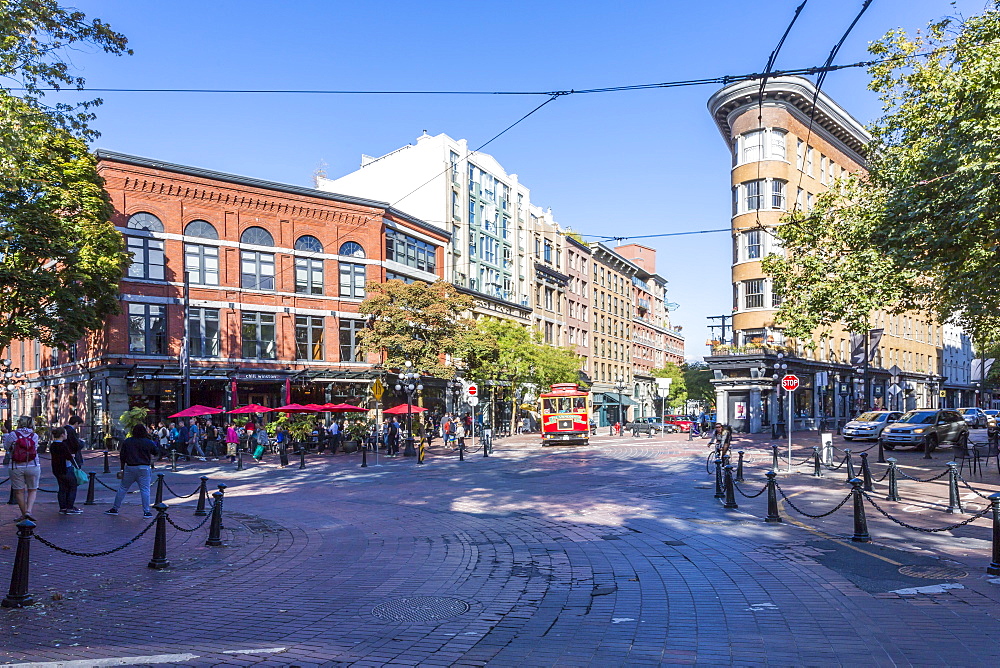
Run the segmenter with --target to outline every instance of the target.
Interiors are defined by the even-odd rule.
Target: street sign
[[[469,406],[474,407],[478,405],[479,401],[479,397],[477,396],[471,396],[466,399],[466,402]]]
[[[469,384],[466,390],[469,397],[477,397],[478,389],[476,384]]]
[[[380,401],[384,393],[385,387],[380,379],[375,379],[371,387],[372,394],[376,401]]]
[[[947,392],[944,390],[940,390],[939,393],[939,397],[944,398],[947,396]]]
[[[781,383],[782,386],[785,390],[790,392],[798,389],[800,382],[798,377],[793,374],[788,374],[783,377]]]

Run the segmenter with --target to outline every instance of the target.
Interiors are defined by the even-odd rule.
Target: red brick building
[[[135,260],[120,284],[122,314],[109,320],[106,327],[67,351],[50,350],[31,341],[15,342],[5,356],[27,373],[27,381],[13,393],[13,414],[36,414],[61,421],[76,412],[92,427],[106,426],[129,407],[146,406],[157,420],[184,405],[186,354],[190,361],[190,402],[226,407],[253,402],[277,407],[289,400],[301,403],[356,400],[364,397],[375,360],[365,359],[355,345],[355,336],[364,323],[358,312],[368,282],[392,279],[434,281],[442,276],[443,252],[449,233],[379,202],[99,150],[99,169],[115,207],[115,222]]]

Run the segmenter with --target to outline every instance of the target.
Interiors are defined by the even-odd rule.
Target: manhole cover
[[[382,620],[402,622],[414,622],[440,619],[455,616],[467,612],[470,608],[469,604],[459,599],[447,597],[422,596],[392,600],[377,606],[372,610],[372,615]]]
[[[957,568],[934,566],[903,566],[898,569],[900,574],[911,577],[927,579],[960,579],[968,576],[967,572]]]

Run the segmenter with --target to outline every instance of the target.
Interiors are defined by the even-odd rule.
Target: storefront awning
[[[594,405],[600,405],[604,404],[609,405],[623,405],[627,407],[639,405],[629,397],[626,393],[620,394],[612,392],[607,392],[605,393],[595,393],[593,401]]]

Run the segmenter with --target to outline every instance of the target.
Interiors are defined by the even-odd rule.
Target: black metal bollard
[[[464,441],[463,439],[459,439],[458,443],[459,455],[459,461],[464,461]]]
[[[725,499],[724,508],[729,509],[738,509],[738,505],[735,498],[735,484],[733,474],[733,466],[728,464],[725,468],[725,476],[724,480],[725,486]]]
[[[897,464],[897,460],[891,457],[886,460],[889,465],[888,477],[889,487],[889,493],[886,500],[899,502],[901,500],[898,491]]]
[[[157,512],[154,544],[152,558],[148,564],[148,568],[160,570],[168,568],[170,564],[166,557],[166,511],[168,507],[161,501],[159,501],[152,506]]]
[[[483,443],[483,457],[485,458],[489,457],[489,448],[487,448],[485,443]]]
[[[280,449],[280,464],[281,468],[289,466],[289,461],[287,449],[287,446],[283,443]]]
[[[213,493],[214,505],[213,505],[209,536],[206,542],[206,546],[210,546],[217,547],[222,546],[221,536],[222,522],[222,513],[223,491],[221,490]]]
[[[103,462],[104,468],[103,473],[107,474],[111,472],[109,462],[109,451],[104,449],[103,454]]]
[[[877,439],[878,456],[877,463],[887,463],[884,453],[884,445],[881,437]]]
[[[721,458],[716,458],[714,462],[715,464],[715,499],[723,499],[725,495],[723,487],[722,461]]]
[[[868,453],[865,452],[861,453],[862,462],[861,467],[864,491],[870,492],[873,491],[872,481],[872,477],[868,461]]]
[[[368,467],[367,458],[367,444],[361,445],[362,458],[361,467]]]
[[[194,515],[197,516],[205,516],[208,514],[206,510],[207,498],[207,486],[208,476],[200,476],[200,482],[199,497]]]
[[[818,446],[814,446],[813,467],[813,477],[821,478],[823,476],[821,464],[820,450]]]
[[[300,457],[299,469],[306,469],[306,448],[301,444],[298,453]]]
[[[923,459],[928,459],[928,460],[932,459],[931,454],[931,450],[927,441],[925,441],[924,446],[924,454]]]
[[[844,459],[847,478],[846,479],[848,483],[856,477],[854,467],[851,450],[847,449],[843,452],[845,452],[845,459]]]
[[[426,446],[422,439],[418,446],[418,453],[417,464],[424,464],[424,459]]]
[[[34,605],[34,599],[28,591],[29,580],[30,546],[33,535],[33,531],[36,525],[29,520],[23,520],[17,524],[17,544],[9,590],[7,595],[0,603],[0,607],[7,608],[18,608]]]
[[[956,462],[948,462],[947,465],[949,468],[949,504],[945,512],[952,514],[964,513],[960,498],[958,484],[958,472]]]
[[[850,482],[852,486],[852,492],[854,508],[854,533],[851,539],[852,542],[863,543],[872,542],[867,527],[867,523],[864,506],[864,500],[861,480],[857,478],[853,478]]]
[[[163,504],[164,479],[164,473],[157,473],[157,479],[155,497],[155,504]]]
[[[1000,493],[995,493],[989,496],[991,506],[993,523],[992,536],[992,561],[987,569],[987,573],[993,575],[1000,575]]]
[[[767,523],[779,523],[783,521],[779,514],[777,498],[777,487],[776,478],[777,474],[773,471],[766,472],[767,482],[767,515],[765,521]]]
[[[243,457],[243,450],[238,448],[237,457],[237,466],[236,470],[241,471],[239,470],[244,470]]]
[[[171,471],[176,473],[177,469],[177,452],[174,448],[171,451]]]
[[[776,471],[780,468],[779,463],[778,445],[772,445],[772,471]]]
[[[738,452],[738,460],[736,472],[735,482],[744,482],[744,451],[740,450]]]
[[[96,472],[91,471],[87,473],[89,478],[86,499],[84,505],[95,505],[95,486]]]

